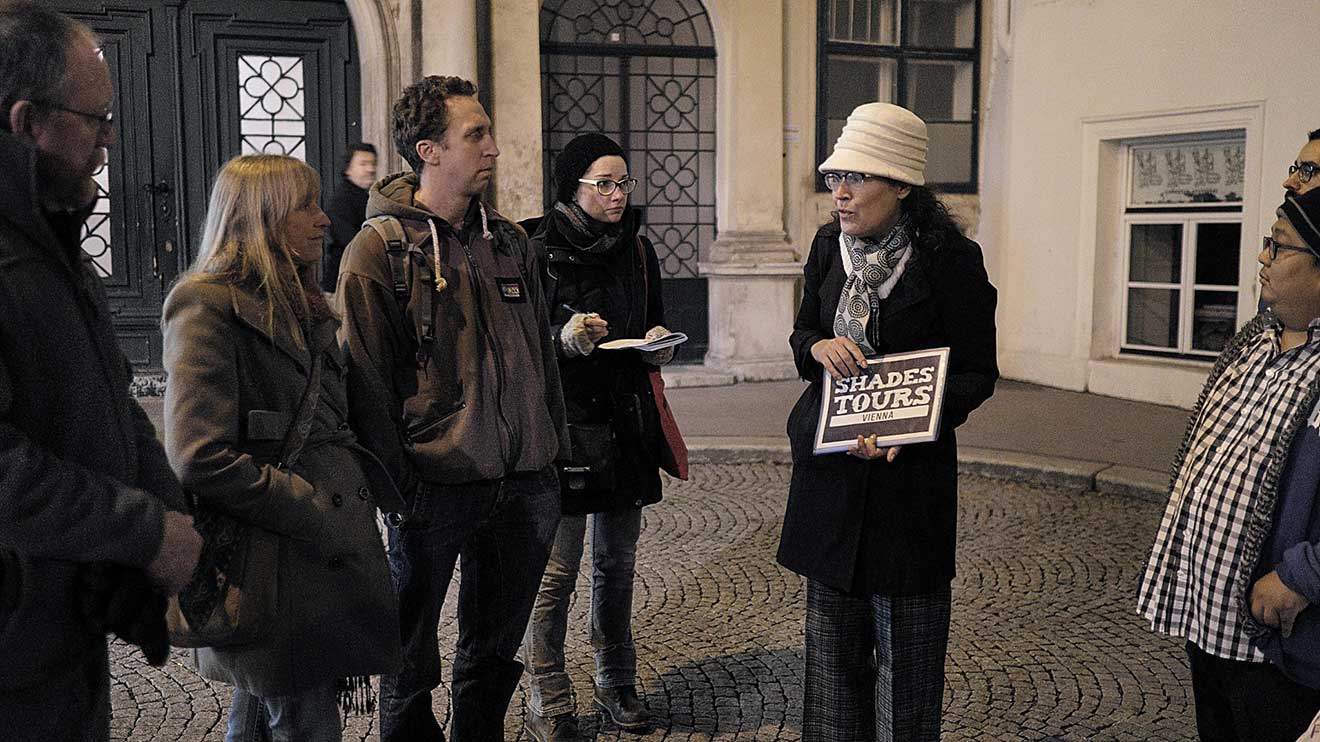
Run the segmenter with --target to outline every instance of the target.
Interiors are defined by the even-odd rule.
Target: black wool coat
[[[840,255],[838,222],[819,229],[804,267],[805,288],[790,340],[799,375],[810,383],[789,415],[788,428],[794,466],[777,561],[807,578],[859,595],[933,592],[953,578],[957,503],[957,453],[954,429],[991,394],[998,375],[995,351],[996,291],[987,278],[979,245],[964,238],[931,251],[916,245],[896,286],[871,321],[881,323],[879,354],[947,346],[951,348],[940,434],[935,442],[904,446],[894,462],[861,460],[842,453],[815,456],[812,451],[821,398],[823,366],[810,355],[813,343],[834,337],[832,328],[846,273]]]
[[[650,366],[641,361],[641,354],[632,350],[597,350],[584,357],[566,357],[558,339],[563,325],[575,312],[596,312],[609,323],[609,333],[601,342],[622,338],[640,338],[652,327],[665,324],[657,256],[650,241],[637,235],[637,220],[631,215],[625,223],[625,232],[614,249],[595,256],[574,249],[556,229],[550,217],[520,223],[530,234],[545,274],[542,281],[562,379],[567,416],[570,424],[610,422],[619,445],[619,458],[615,466],[616,486],[612,493],[585,495],[563,490],[563,512],[572,515],[640,507],[661,501],[659,458],[663,441],[656,405],[648,377]],[[632,396],[639,405],[634,418],[640,422],[640,436],[629,433],[624,420],[628,407],[618,400]]]
[[[186,511],[184,496],[146,414],[128,392],[133,373],[116,340],[105,290],[88,255],[76,244],[82,213],[53,224],[37,203],[37,151],[11,134],[0,131],[0,136],[0,243],[0,695],[64,683],[71,670],[105,652],[104,629],[91,627],[82,615],[86,589],[79,573],[89,563],[106,563],[145,569],[162,545],[165,510]],[[31,710],[33,719],[57,718],[65,710],[53,706]]]

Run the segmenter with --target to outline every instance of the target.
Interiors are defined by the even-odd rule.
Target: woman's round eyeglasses
[[[610,179],[590,179],[580,178],[579,182],[585,184],[592,185],[601,196],[611,196],[617,187],[624,195],[629,194],[634,190],[638,179],[629,177],[619,181],[615,181]]]
[[[857,187],[867,180],[880,179],[881,176],[848,171],[846,172],[827,172],[823,174],[823,179],[825,184],[830,191],[836,190],[841,183],[846,183],[851,187]]]

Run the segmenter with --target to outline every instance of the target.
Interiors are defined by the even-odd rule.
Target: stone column
[[[717,221],[719,237],[699,267],[709,283],[710,343],[705,362],[709,368],[730,373],[742,381],[793,378],[796,373],[787,341],[795,310],[796,283],[802,268],[785,232],[783,129],[785,118],[783,95],[784,4],[752,0],[727,0],[718,3],[708,0],[708,7],[716,11],[718,112],[717,117]]]
[[[477,26],[475,0],[425,0],[421,5],[421,75],[452,75],[461,77],[478,83]]]
[[[390,129],[390,112],[394,101],[403,87],[407,66],[404,60],[405,46],[400,43],[402,32],[397,22],[397,8],[391,9],[386,0],[347,0],[358,47],[361,70],[361,95],[362,139],[377,146],[382,173],[394,172],[404,168],[403,160],[393,150]]]
[[[495,134],[501,151],[495,179],[495,193],[498,210],[510,219],[522,219],[543,214],[542,133],[542,112],[539,37],[539,0],[491,0],[491,38],[493,100],[492,113]]]

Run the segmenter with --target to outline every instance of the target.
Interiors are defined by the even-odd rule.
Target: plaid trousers
[[[804,742],[851,740],[883,742],[938,742],[940,737],[945,657],[948,640],[951,600],[951,588],[923,594],[856,597],[813,580],[807,582],[805,687],[802,738]]]

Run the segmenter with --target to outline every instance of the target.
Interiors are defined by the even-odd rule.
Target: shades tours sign
[[[816,454],[838,453],[856,445],[858,436],[877,436],[876,445],[883,447],[931,441],[937,439],[947,373],[949,347],[887,355],[867,360],[866,368],[858,375],[836,380],[824,372],[822,400],[814,448]]]

